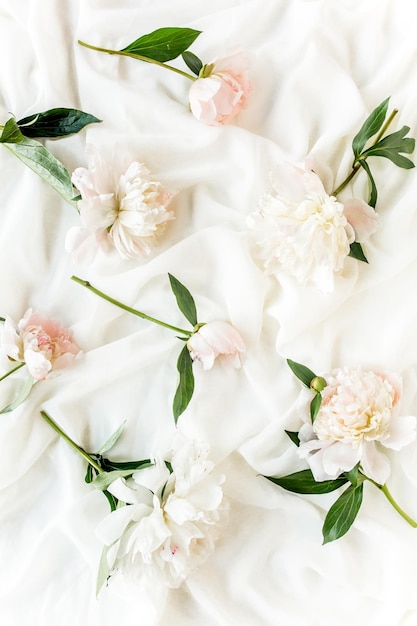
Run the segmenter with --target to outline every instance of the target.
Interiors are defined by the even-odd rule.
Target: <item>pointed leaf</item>
[[[161,62],[165,62],[174,59],[184,52],[195,40],[202,32],[188,28],[169,27],[167,28],[161,28],[154,31],[139,38],[120,51],[138,55]]]
[[[358,162],[365,171],[368,177],[369,184],[370,190],[368,204],[374,208],[375,208],[377,201],[377,197],[378,197],[376,185],[368,163],[363,159],[359,159]]]
[[[194,376],[192,366],[192,360],[187,345],[185,345],[180,354],[177,363],[177,369],[179,373],[179,382],[173,402],[173,412],[175,423],[177,423],[178,418],[186,409],[190,401],[194,391]]]
[[[111,513],[117,509],[118,499],[112,494],[108,491],[107,490],[103,490],[103,494],[106,498],[109,504]]]
[[[363,483],[357,486],[351,485],[347,488],[331,507],[327,513],[323,527],[323,544],[333,541],[343,536],[349,530],[355,519],[359,511],[362,502],[363,494]]]
[[[181,55],[184,61],[190,70],[199,77],[200,70],[202,69],[203,65],[202,61],[193,53],[189,51],[185,51]]]
[[[101,589],[106,582],[110,575],[111,569],[108,563],[107,556],[111,546],[104,546],[102,552],[99,564],[97,577],[96,588],[96,595],[97,597]]]
[[[98,489],[103,491],[107,489],[113,482],[119,478],[124,478],[132,475],[134,470],[130,469],[124,470],[116,470],[108,472],[104,472],[100,473],[93,479],[91,484]]]
[[[30,376],[28,377],[21,387],[17,396],[14,401],[13,401],[8,405],[1,410],[0,413],[1,414],[13,411],[16,408],[22,403],[24,402],[31,392],[32,388],[36,381]]]
[[[321,405],[322,399],[321,393],[317,393],[313,399],[310,404],[310,415],[312,423],[314,423],[314,421],[319,411]]]
[[[110,437],[101,447],[98,451],[97,454],[101,455],[103,454],[109,450],[116,444],[122,433],[126,420],[125,420]]]
[[[194,327],[197,323],[197,316],[195,303],[193,298],[191,294],[187,288],[177,279],[172,275],[168,274],[172,290],[176,298],[177,303],[179,308],[186,318],[190,323]]]
[[[331,492],[346,484],[347,480],[344,476],[333,480],[323,481],[319,482],[315,480],[313,475],[310,469],[306,469],[292,474],[281,477],[270,477],[266,476],[264,477],[287,490],[295,493],[306,494],[321,494]]]
[[[24,136],[33,138],[40,137],[45,138],[49,137],[53,138],[67,136],[78,132],[91,123],[101,122],[101,120],[92,115],[76,109],[66,108],[60,108],[49,109],[47,111],[31,115],[16,122]]]
[[[71,202],[74,193],[70,175],[66,168],[41,144],[35,140],[27,138],[22,134],[14,119],[10,118],[6,123],[0,138],[0,142],[24,163],[68,201]]]
[[[289,431],[285,430],[285,432],[293,443],[298,447],[299,447],[300,443],[298,432],[293,431]]]
[[[287,363],[295,375],[306,387],[310,387],[310,382],[317,376],[309,368],[305,366],[290,359],[287,359]]]
[[[415,139],[411,138],[406,138],[405,135],[409,132],[410,128],[408,126],[404,126],[399,130],[385,137],[365,151],[362,155],[367,157],[372,156],[378,156],[388,158],[396,165],[404,169],[410,169],[414,167],[414,163],[409,159],[401,155],[400,153],[410,154],[414,151],[415,145]]]
[[[110,461],[107,459],[102,459],[102,464],[103,468],[107,471],[116,470],[130,470],[133,472],[154,465],[154,461],[149,459],[134,461],[122,462]],[[106,469],[109,468],[109,470]]]
[[[352,148],[356,159],[361,153],[367,141],[379,131],[386,117],[389,100],[391,98],[387,98],[374,110],[366,120],[352,142]]]
[[[93,468],[90,464],[88,464],[85,476],[85,481],[87,484],[91,483],[95,475]]]
[[[363,251],[361,244],[358,242],[352,242],[354,243],[350,244],[350,249],[349,256],[358,260],[368,263],[368,261]]]

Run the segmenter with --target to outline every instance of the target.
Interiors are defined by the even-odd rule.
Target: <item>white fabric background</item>
[[[58,377],[37,385],[25,404],[0,419],[0,622],[5,625],[49,626],[131,624],[198,626],[417,626],[417,535],[370,485],[366,485],[363,506],[350,533],[337,542],[321,547],[321,525],[335,494],[308,498],[284,492],[258,475],[288,473],[302,468],[284,430],[299,427],[295,408],[299,387],[284,361],[288,356],[320,372],[344,365],[396,370],[404,376],[403,414],[417,414],[417,177],[381,159],[373,164],[379,192],[379,230],[365,247],[370,266],[349,259],[332,295],[325,296],[284,276],[279,281],[264,276],[253,258],[245,220],[268,185],[268,172],[282,159],[297,161],[309,154],[330,171],[329,185],[346,177],[351,162],[350,143],[366,116],[388,95],[399,110],[395,127],[407,124],[417,135],[417,4],[408,0],[109,0],[0,0],[0,123],[57,106],[77,107],[104,120],[71,138],[45,143],[69,170],[86,165],[85,146],[93,143],[109,159],[117,150],[145,163],[176,195],[173,205],[176,214],[159,249],[142,263],[121,261],[117,254],[98,257],[89,269],[74,266],[63,245],[67,229],[79,224],[76,212],[0,145],[0,315],[19,319],[30,305],[70,326],[85,355]],[[126,431],[113,452],[121,460],[145,457],[166,446],[175,430],[170,406],[177,382],[175,365],[180,345],[171,333],[121,311],[83,290],[69,279],[74,272],[124,302],[180,326],[183,321],[170,291],[167,271],[179,278],[194,293],[200,320],[229,319],[241,333],[248,348],[242,370],[225,373],[220,366],[207,373],[196,367],[196,393],[179,423],[189,435],[210,441],[213,456],[227,476],[225,488],[231,502],[229,522],[213,556],[180,588],[160,597],[140,597],[136,590],[111,585],[95,599],[95,578],[101,549],[93,530],[108,510],[104,497],[83,482],[85,463],[43,423],[38,412],[43,408],[87,450],[96,450],[124,419]],[[212,128],[197,122],[187,109],[187,80],[157,67],[80,48],[77,39],[116,50],[155,28],[178,25],[203,30],[191,49],[206,62],[240,47],[251,58],[253,89],[246,108],[231,126]],[[417,517],[417,443],[392,456],[391,490],[410,515]],[[1,385],[1,404],[6,404],[18,379]],[[359,175],[352,188],[359,197],[366,193],[366,181]],[[7,359],[1,358],[2,373],[8,369]]]

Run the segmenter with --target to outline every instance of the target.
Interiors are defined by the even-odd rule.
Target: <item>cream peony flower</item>
[[[189,93],[189,102],[191,111],[198,120],[210,125],[226,124],[233,119],[245,104],[248,95],[251,89],[251,84],[248,78],[248,61],[241,52],[218,60],[203,66],[198,79],[192,83]]]
[[[63,327],[57,322],[32,311],[32,309],[28,309],[21,320],[16,325],[10,317],[6,317],[1,338],[1,345],[6,355],[13,360],[26,363],[29,372],[35,380],[44,380],[52,370],[60,369],[70,364],[76,355],[80,353],[80,348],[73,340],[71,332]]]
[[[343,368],[334,370],[326,377],[327,385],[322,392],[322,403],[313,425],[309,416],[309,403],[311,399],[311,392],[307,392],[309,400],[303,403],[302,413],[305,423],[299,431],[300,442],[299,451],[300,456],[307,459],[315,479],[319,481],[337,478],[341,474],[352,469],[358,462],[365,475],[380,484],[385,484],[390,472],[389,461],[380,448],[398,450],[415,440],[416,434],[416,418],[412,416],[399,416],[399,404],[401,393],[401,378],[395,374],[383,374],[368,370]]]
[[[350,251],[350,244],[355,241],[362,242],[377,229],[377,217],[375,211],[363,201],[353,198],[343,203],[327,194],[319,177],[303,165],[297,166],[285,163],[278,166],[271,180],[275,194],[266,195],[261,201],[259,209],[248,217],[248,226],[256,231],[258,235],[257,242],[265,271],[278,276],[282,270],[293,276],[301,284],[312,283],[325,293],[332,292],[334,283],[334,275],[342,270],[344,262]]]
[[[218,358],[229,363],[236,368],[241,367],[240,354],[245,352],[245,345],[239,334],[233,326],[227,322],[223,321],[213,321],[202,325],[191,337],[188,341],[187,344],[192,359],[201,361],[204,370],[212,369],[214,361]]]
[[[109,514],[98,526],[97,535],[109,549],[107,556],[110,574],[126,575],[143,587],[163,584],[169,587],[178,587],[192,571],[204,561],[213,550],[218,533],[218,525],[224,509],[222,485],[224,477],[215,473],[213,464],[208,458],[208,446],[187,440],[178,431],[173,442],[173,450],[168,461],[157,460],[154,466],[136,472],[131,479],[117,479],[108,490],[127,504]]]
[[[72,182],[79,191],[82,199],[77,202],[83,227],[70,229],[66,241],[66,249],[73,254],[76,260],[87,262],[91,261],[99,247],[105,250],[116,248],[122,258],[140,258],[148,255],[158,243],[168,221],[174,218],[173,212],[166,209],[172,197],[157,181],[153,180],[149,171],[144,164],[134,161],[125,169],[118,166],[114,167],[102,159],[96,151],[91,150],[88,168],[77,168],[72,175]]]

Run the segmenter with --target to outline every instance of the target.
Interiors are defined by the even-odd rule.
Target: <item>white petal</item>
[[[351,470],[359,461],[361,457],[361,448],[339,442],[335,442],[325,450],[323,454],[323,465],[324,469],[329,476],[335,478],[345,471]]]
[[[382,445],[390,449],[399,450],[416,439],[416,417],[412,416],[400,416],[391,420],[389,434],[388,438],[383,441],[381,441]]]
[[[385,484],[390,474],[390,465],[386,456],[378,450],[377,445],[373,442],[364,442],[363,447],[361,463],[361,466],[365,475],[381,485]]]

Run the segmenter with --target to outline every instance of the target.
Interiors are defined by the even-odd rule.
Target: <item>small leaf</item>
[[[93,470],[93,467],[89,464],[88,463],[85,477],[85,481],[87,484],[91,483],[94,478],[95,474]]]
[[[184,51],[181,56],[188,67],[192,72],[198,76],[203,65],[202,61],[193,53],[189,51]]]
[[[120,51],[141,56],[161,62],[165,62],[174,59],[184,52],[195,40],[202,32],[188,28],[169,27],[167,28],[161,28],[154,31],[139,38]]]
[[[290,431],[285,430],[285,432],[293,443],[298,447],[299,447],[300,443],[298,432]]]
[[[103,494],[106,498],[108,501],[110,508],[111,512],[115,511],[117,509],[118,499],[112,494],[108,491],[107,490],[103,490]]]
[[[32,388],[35,383],[34,379],[30,375],[28,377],[21,387],[17,396],[14,401],[13,401],[8,405],[1,410],[0,409],[0,414],[11,412],[27,399],[30,393]]]
[[[399,130],[385,137],[365,151],[363,154],[364,157],[377,156],[388,158],[399,167],[406,169],[414,168],[414,163],[409,159],[401,155],[400,153],[410,154],[414,151],[415,145],[415,139],[411,138],[406,138],[405,135],[409,132],[410,128],[408,126],[404,126]]]
[[[98,451],[97,454],[101,455],[103,454],[109,450],[116,444],[122,433],[126,420],[125,420],[110,437],[101,447]]]
[[[270,477],[266,476],[264,477],[287,490],[295,493],[306,494],[322,494],[331,492],[346,484],[347,480],[344,476],[333,480],[323,481],[316,481],[310,469],[306,469],[283,477]]]
[[[349,530],[355,519],[359,511],[362,502],[363,494],[363,482],[356,488],[353,484],[347,488],[331,507],[327,513],[323,527],[323,544],[333,541],[343,536]]]
[[[70,175],[66,168],[41,144],[38,141],[24,137],[15,121],[12,117],[6,123],[0,138],[0,142],[24,163],[68,201],[71,202],[74,195],[73,188]]]
[[[295,375],[306,387],[310,387],[310,382],[317,376],[309,368],[290,359],[287,359],[287,363]]]
[[[119,470],[132,470],[132,472],[154,465],[153,461],[149,459],[134,461],[122,462],[110,461],[107,459],[102,459],[102,466],[106,471]]]
[[[366,120],[352,142],[352,148],[356,159],[361,153],[367,141],[379,131],[386,117],[389,100],[391,98],[387,98],[374,110]]]
[[[96,588],[96,595],[97,597],[101,589],[106,582],[110,575],[111,569],[109,566],[107,556],[111,546],[104,546],[102,552],[98,568]]]
[[[321,393],[317,393],[313,399],[310,404],[310,415],[312,423],[314,423],[314,421],[320,409],[322,398]]]
[[[354,487],[358,486],[359,474],[359,467],[360,463],[357,463],[350,471],[344,472],[343,476],[344,475]]]
[[[350,251],[349,256],[358,260],[368,263],[368,261],[363,251],[361,244],[358,242],[353,242],[350,246]]]
[[[193,327],[197,325],[197,316],[195,303],[193,298],[191,294],[187,288],[177,279],[172,275],[168,274],[172,290],[176,298],[177,303],[179,308],[186,318],[190,323]]]
[[[376,185],[369,166],[365,160],[361,159],[358,162],[365,171],[368,177],[370,188],[370,193],[369,197],[368,204],[374,208],[375,208],[377,201],[377,190]]]
[[[78,132],[84,128],[88,124],[101,122],[101,120],[92,115],[76,109],[66,108],[55,108],[43,112],[31,115],[16,122],[24,136],[33,138],[40,137],[45,138],[49,137],[51,138],[67,136]]]
[[[192,360],[187,345],[185,345],[180,354],[177,363],[177,369],[179,373],[179,382],[173,402],[173,412],[175,423],[177,423],[178,418],[186,409],[190,401],[194,391],[194,376],[192,366]]]
[[[108,472],[104,472],[100,473],[93,479],[91,484],[98,489],[103,491],[107,489],[113,482],[119,478],[124,478],[132,475],[134,470],[130,469],[124,470],[116,470]]]

